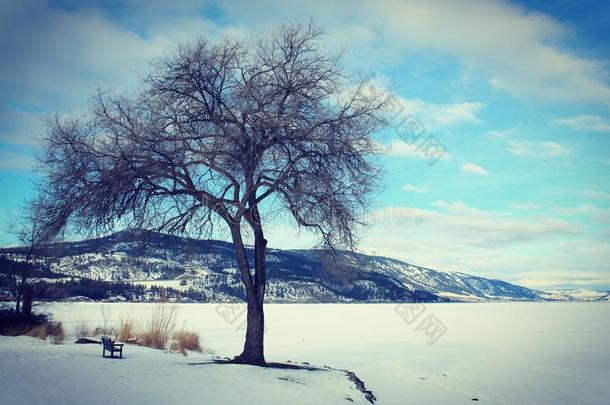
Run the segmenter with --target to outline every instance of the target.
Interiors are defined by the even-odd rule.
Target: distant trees
[[[34,295],[37,299],[46,300],[63,300],[67,298],[78,296],[82,296],[90,298],[94,300],[103,300],[113,296],[121,295],[130,300],[143,300],[147,291],[146,287],[129,283],[117,282],[110,282],[80,278],[82,279],[68,281],[38,282],[33,285]],[[155,294],[157,291],[151,288],[151,294]]]
[[[98,94],[88,115],[83,117],[55,118],[48,123],[41,161],[44,177],[40,190],[49,229],[58,234],[69,224],[83,231],[109,231],[119,227],[152,228],[170,233],[209,232],[219,223],[231,234],[240,275],[247,296],[247,331],[243,350],[235,362],[264,365],[264,300],[266,284],[266,240],[264,230],[264,216],[282,210],[289,213],[297,226],[314,230],[325,247],[352,246],[355,242],[355,226],[360,223],[359,211],[367,206],[369,194],[379,186],[379,173],[373,157],[379,150],[370,135],[385,125],[383,114],[387,98],[364,90],[365,81],[352,81],[344,71],[340,56],[325,51],[322,33],[311,26],[284,26],[272,34],[253,40],[224,40],[212,45],[203,39],[179,46],[173,54],[154,63],[137,96],[132,97]],[[248,258],[244,244],[245,234],[254,238],[254,263]]]

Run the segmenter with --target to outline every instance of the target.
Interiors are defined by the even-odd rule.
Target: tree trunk
[[[17,287],[16,297],[16,301],[15,310],[16,314],[19,314],[20,310],[20,306],[22,291],[22,287],[20,286]]]
[[[26,284],[23,288],[23,301],[22,314],[26,317],[30,317],[32,313],[33,290],[33,285]]]
[[[26,285],[26,281],[27,279],[25,274],[23,274],[22,273],[20,282],[17,286],[16,304],[15,308],[16,314],[20,313],[22,299],[24,299],[24,289]],[[28,259],[26,260],[29,260],[29,256]]]
[[[241,354],[235,357],[234,362],[242,364],[249,364],[262,366],[266,364],[264,356],[264,312],[263,307],[266,277],[265,279],[265,254],[267,241],[264,238],[262,232],[255,231],[255,275],[254,280],[250,272],[246,254],[241,236],[240,229],[232,230],[233,239],[239,265],[241,270],[242,280],[246,289],[247,297],[247,318],[246,337],[243,350]]]
[[[22,299],[25,299],[24,295],[25,291],[28,274],[26,273],[26,269],[23,269],[22,271],[20,283],[17,286],[16,306],[15,307],[16,314],[20,314],[20,305],[22,301]],[[26,263],[29,263],[30,261],[31,256],[29,254],[26,259]]]
[[[233,360],[237,363],[257,365],[261,366],[265,365],[264,350],[264,315],[263,306],[255,302],[249,302],[252,300],[249,299],[247,310],[247,322],[246,337],[242,353]]]

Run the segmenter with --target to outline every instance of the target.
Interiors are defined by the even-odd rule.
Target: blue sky
[[[356,74],[376,73],[371,85],[392,87],[399,110],[393,128],[378,135],[378,142],[385,146],[386,186],[369,218],[373,225],[362,234],[361,251],[398,258],[416,264],[504,279],[534,288],[579,287],[610,289],[610,64],[610,3],[602,1],[380,1],[372,2],[332,1],[184,1],[177,5],[161,1],[23,1],[4,1],[0,7],[0,163],[0,244],[15,243],[6,228],[26,198],[33,194],[33,161],[44,118],[51,112],[78,113],[86,110],[90,96],[98,88],[133,92],[150,59],[170,51],[174,43],[202,35],[213,38],[261,33],[281,23],[314,21],[328,32],[327,44],[332,49],[346,48],[346,68]],[[276,248],[310,247],[311,235],[295,233],[289,225],[277,221],[268,229],[270,244]],[[410,145],[399,136],[403,119],[416,120],[426,129],[423,135]],[[431,166],[421,144],[432,136],[447,151]]]

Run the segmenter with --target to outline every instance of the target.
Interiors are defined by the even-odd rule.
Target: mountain
[[[559,299],[551,295],[498,280],[493,280],[457,272],[443,272],[413,265],[398,260],[343,251],[331,256],[320,250],[288,250],[268,249],[268,285],[266,299],[270,302],[420,302],[498,300],[526,300]],[[39,258],[47,263],[51,272],[55,275],[108,281],[117,281],[148,285],[159,285],[180,290],[196,289],[205,300],[219,300],[244,299],[244,291],[237,271],[232,244],[223,241],[190,239],[149,231],[124,231],[105,237],[75,242],[65,242],[47,246],[38,252]],[[0,255],[15,259],[23,256],[23,249],[17,248],[0,249]],[[252,248],[248,252],[252,263]]]
[[[551,290],[545,291],[540,295],[544,298],[551,300],[574,301],[610,301],[610,292],[608,291],[605,292],[579,288],[580,289],[555,290]]]

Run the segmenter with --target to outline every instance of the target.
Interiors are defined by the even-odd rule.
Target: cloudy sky
[[[389,1],[221,1],[181,1],[179,6],[159,0],[64,1],[7,0],[0,7],[0,244],[15,243],[6,227],[25,199],[32,195],[33,163],[44,117],[53,112],[78,113],[86,109],[91,95],[97,88],[131,92],[147,69],[147,61],[168,52],[175,43],[201,35],[214,39],[227,35],[238,36],[267,31],[280,23],[313,21],[327,31],[330,48],[346,48],[346,67],[355,74],[372,75],[371,85],[392,87],[395,95],[396,113],[393,128],[377,136],[385,147],[386,187],[369,219],[374,224],[362,234],[361,251],[402,259],[415,264],[500,278],[535,288],[576,287],[610,289],[610,46],[610,3],[603,1]],[[273,247],[308,247],[313,242],[308,234],[295,234],[291,227],[276,222],[268,235]]]

